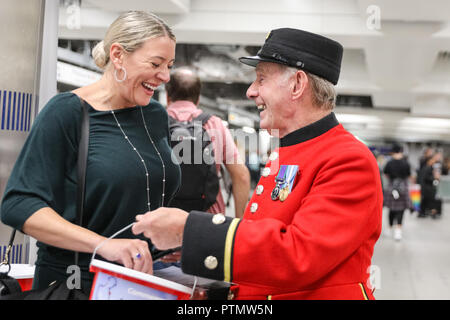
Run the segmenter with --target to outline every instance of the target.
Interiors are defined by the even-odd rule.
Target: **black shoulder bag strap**
[[[78,149],[77,170],[77,207],[76,224],[82,227],[82,222],[84,206],[85,190],[85,180],[87,164],[87,160],[89,140],[89,114],[86,102],[81,98],[80,99],[82,110],[81,133],[79,145]],[[75,265],[78,265],[79,254],[75,251]]]
[[[20,286],[17,280],[7,275],[11,271],[11,267],[9,259],[9,255],[12,248],[15,235],[17,229],[14,229],[11,234],[8,246],[5,251],[4,258],[0,263],[0,267],[5,265],[8,268],[6,272],[0,272],[0,296],[7,294],[17,293],[22,291]]]

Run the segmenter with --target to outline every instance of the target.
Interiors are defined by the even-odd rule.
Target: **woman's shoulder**
[[[76,114],[80,114],[81,111],[80,106],[80,101],[77,95],[71,92],[62,92],[64,93],[59,93],[52,97],[43,108],[40,113],[47,114],[51,114],[55,116],[62,116],[66,115],[70,117]]]
[[[71,92],[66,92],[62,93],[59,93],[52,97],[40,111],[35,120],[37,126],[51,128],[65,128],[66,130],[70,130],[70,128],[77,128],[81,120],[81,104],[78,96]]]
[[[150,113],[151,113],[152,117],[156,117],[166,122],[168,121],[168,116],[166,108],[158,101],[152,98],[148,105],[143,109]]]
[[[147,105],[154,111],[159,112],[163,112],[167,114],[165,107],[158,101],[155,99],[153,98],[149,101],[151,102]]]

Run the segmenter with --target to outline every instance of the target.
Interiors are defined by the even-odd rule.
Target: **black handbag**
[[[87,300],[89,296],[80,289],[69,289],[65,281],[56,281],[52,283],[45,289],[37,289],[23,292],[17,280],[8,275],[11,269],[9,258],[9,253],[12,247],[16,231],[15,228],[11,234],[9,244],[4,256],[4,260],[0,263],[0,267],[4,265],[8,268],[6,272],[0,272],[0,300]],[[76,224],[82,226],[83,206],[85,194],[85,180],[89,139],[89,116],[87,106],[84,100],[80,98],[82,109],[81,134],[78,151],[77,166],[77,175],[78,179],[77,188],[77,209]],[[78,265],[79,253],[75,252],[74,256],[75,265]]]
[[[11,266],[9,260],[9,254],[11,250],[15,236],[16,230],[13,230],[11,234],[7,249],[6,249],[3,261],[0,264],[0,269],[3,265],[7,267],[7,271],[4,272],[0,272],[0,297],[3,296],[15,293],[22,291],[18,280],[8,275],[11,269]]]

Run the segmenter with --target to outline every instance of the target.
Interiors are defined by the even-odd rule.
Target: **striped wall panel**
[[[32,103],[33,98],[32,94],[23,92],[0,90],[0,130],[7,131],[20,131],[27,132],[31,129],[32,110],[33,112]]]
[[[22,244],[15,244],[17,245],[13,245],[12,249],[10,252],[10,256],[9,263],[14,264],[27,263],[27,261],[23,261],[22,258],[27,259],[28,255],[29,248],[29,244],[24,245]],[[6,253],[7,245],[2,245],[4,246],[0,246],[0,258],[1,256],[0,262],[3,261],[5,253]]]

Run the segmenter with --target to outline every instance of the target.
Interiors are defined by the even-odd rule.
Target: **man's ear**
[[[121,66],[122,68],[123,63],[123,59],[125,50],[123,48],[119,43],[113,43],[110,48],[110,60],[116,69],[120,69]]]
[[[292,99],[295,100],[300,99],[304,94],[308,85],[309,81],[309,79],[304,71],[300,70],[299,70],[295,73],[294,78],[294,85],[292,91]]]

